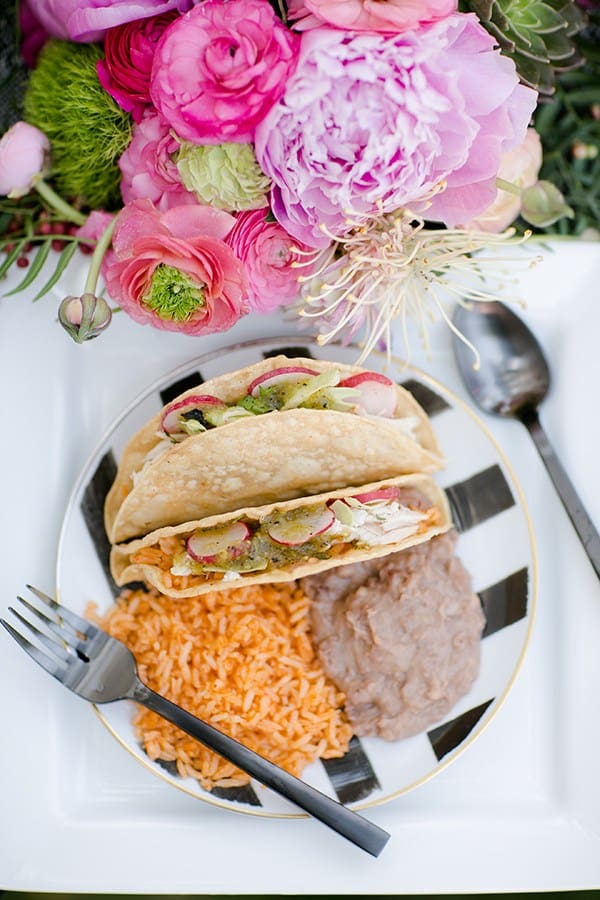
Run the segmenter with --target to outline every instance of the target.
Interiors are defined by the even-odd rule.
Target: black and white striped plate
[[[324,792],[357,809],[381,803],[418,786],[441,770],[471,743],[492,718],[509,691],[524,656],[532,626],[536,588],[535,550],[530,520],[520,488],[503,453],[471,410],[442,386],[420,372],[394,364],[385,371],[409,389],[431,417],[448,464],[436,477],[448,494],[459,538],[458,553],[472,576],[486,616],[480,673],[470,692],[460,700],[449,716],[421,735],[393,743],[373,738],[353,738],[348,752],[342,759],[317,761],[305,769],[303,778]],[[323,349],[308,341],[299,345],[299,336],[246,342],[215,351],[170,373],[145,392],[115,422],[83,470],[70,499],[60,538],[57,567],[57,590],[72,606],[74,598],[81,598],[81,612],[88,601],[95,601],[101,610],[108,609],[118,591],[108,572],[109,545],[103,527],[103,503],[125,443],[160,407],[182,391],[216,375],[243,367],[278,352],[352,363],[357,359],[357,348],[331,345]],[[103,722],[122,745],[147,767],[176,787],[213,804],[256,815],[298,816],[296,808],[259,784],[207,792],[192,779],[181,779],[170,764],[151,763],[137,742],[131,725],[132,707],[124,702],[96,708]],[[383,367],[385,359],[374,356],[369,359],[369,368]]]

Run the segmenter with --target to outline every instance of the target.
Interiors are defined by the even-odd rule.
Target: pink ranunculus
[[[182,13],[190,9],[196,0],[28,0],[33,13],[50,34],[61,39],[83,42],[101,41],[105,32],[109,29],[127,22],[159,15],[172,10]]]
[[[149,106],[140,122],[133,126],[132,140],[118,161],[122,173],[121,192],[125,204],[137,199],[150,199],[162,212],[173,206],[198,203],[194,194],[186,190],[181,182],[176,164],[172,158],[180,146],[169,127],[153,109]]]
[[[502,232],[518,217],[521,207],[521,198],[520,191],[535,184],[542,164],[543,151],[539,135],[534,128],[529,128],[523,142],[517,147],[502,155],[497,176],[516,188],[516,193],[498,188],[496,197],[491,204],[476,218],[464,224],[464,228],[494,233]]]
[[[164,30],[177,16],[177,11],[170,11],[158,16],[132,21],[107,30],[104,40],[104,50],[105,58],[97,63],[97,71],[100,82],[104,88],[123,109],[131,113],[134,120],[139,122],[145,109],[151,103],[149,90],[152,65],[156,45]]]
[[[9,128],[0,140],[0,195],[14,199],[27,195],[36,182],[43,178],[50,146],[48,138],[41,130],[23,121],[19,121]]]
[[[271,202],[274,215],[287,231],[310,246],[324,247],[332,235],[342,235],[369,216],[416,204],[444,182],[449,186],[435,197],[424,216],[453,225],[470,220],[488,206],[495,196],[495,179],[502,154],[521,142],[536,104],[537,93],[519,83],[514,63],[500,52],[475,15],[456,13],[434,24],[398,35],[345,32],[324,26],[304,33],[298,66],[288,83],[285,94],[256,129],[255,148],[259,166],[273,182]]]
[[[161,214],[149,200],[137,200],[126,205],[118,214],[113,239],[115,259],[106,272],[107,292],[135,321],[162,329],[196,335],[222,331],[232,327],[247,310],[244,301],[248,287],[244,266],[224,240],[236,221],[229,213],[200,205],[175,207]]]
[[[298,285],[298,274],[311,275],[315,268],[317,253],[312,264],[306,265],[307,257],[296,251],[310,252],[310,248],[296,241],[276,222],[268,221],[266,211],[262,209],[242,212],[237,215],[235,225],[225,240],[245,266],[249,281],[248,304],[251,311],[266,313],[288,304],[297,298],[299,290]],[[297,268],[299,263],[304,264],[302,269]]]
[[[155,106],[179,136],[193,143],[251,142],[257,125],[283,93],[287,82],[296,65],[300,37],[287,29],[277,17],[267,0],[206,0],[170,25],[159,42],[154,59],[150,93]]]
[[[446,17],[457,10],[457,0],[291,0],[288,4],[288,15],[297,30],[308,30],[324,23],[351,31],[392,32],[403,32],[417,28],[424,24],[430,24]]]

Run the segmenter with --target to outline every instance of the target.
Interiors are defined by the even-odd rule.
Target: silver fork
[[[17,643],[41,666],[67,688],[88,701],[99,704],[125,699],[134,700],[159,714],[264,784],[372,855],[378,856],[391,836],[385,831],[218,730],[152,690],[140,681],[134,656],[124,644],[31,585],[26,585],[44,605],[43,610],[19,596],[18,600],[41,627],[37,626],[18,610],[9,607],[10,611],[44,649],[33,644],[8,622],[0,618],[0,622]]]

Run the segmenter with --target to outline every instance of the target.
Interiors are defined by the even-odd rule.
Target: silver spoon
[[[550,386],[549,368],[540,345],[530,330],[520,318],[501,302],[477,302],[466,308],[457,304],[453,317],[454,324],[480,354],[481,363],[479,368],[474,368],[475,358],[472,349],[455,335],[453,344],[456,361],[463,380],[474,401],[485,412],[517,419],[527,428],[596,573],[600,578],[600,536],[550,443],[539,420],[538,408],[546,396]]]

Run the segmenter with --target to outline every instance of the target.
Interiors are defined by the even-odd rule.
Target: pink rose
[[[415,29],[424,24],[430,24],[446,17],[457,9],[457,0],[291,0],[288,4],[288,16],[298,30],[308,30],[324,23],[351,31],[402,32]]]
[[[82,42],[101,41],[106,30],[125,23],[158,15],[173,10],[181,13],[189,10],[194,0],[28,0],[31,10],[50,35],[61,39]]]
[[[97,62],[97,73],[103,87],[123,109],[131,113],[135,121],[140,121],[145,108],[150,102],[149,86],[153,59],[156,45],[164,30],[178,16],[174,10],[161,15],[126,23],[111,29],[106,34],[104,40],[105,59]]]
[[[298,274],[311,275],[316,265],[316,253],[313,263],[298,270],[297,264],[306,262],[307,257],[301,255],[293,249],[310,252],[310,248],[294,240],[277,222],[267,221],[267,212],[263,209],[239,213],[233,228],[225,240],[245,266],[249,281],[248,304],[251,311],[266,313],[292,302],[298,296]]]
[[[172,135],[168,126],[150,106],[140,122],[134,126],[131,141],[119,160],[119,166],[122,172],[121,193],[125,203],[138,199],[148,199],[163,211],[173,206],[197,203],[197,198],[182,185],[177,167],[171,158],[179,148],[179,143]]]
[[[521,207],[521,190],[535,184],[542,164],[542,147],[540,137],[534,128],[528,128],[524,141],[517,147],[502,155],[497,176],[515,187],[516,193],[498,188],[496,197],[489,207],[476,218],[465,224],[465,228],[494,233],[502,232],[518,217]]]
[[[108,293],[135,321],[161,329],[197,335],[223,331],[233,326],[246,311],[244,301],[248,287],[244,267],[224,240],[234,224],[233,217],[222,211],[200,205],[175,207],[161,214],[149,200],[137,200],[126,205],[117,217],[113,239],[115,261],[107,269],[106,278]]]
[[[0,138],[0,195],[15,199],[26,195],[43,176],[50,147],[49,141],[45,134],[37,128],[23,121],[18,121]]]
[[[251,142],[257,125],[284,92],[288,78],[295,67],[299,48],[299,36],[288,30],[276,16],[267,0],[205,0],[168,27],[157,47],[153,66],[150,93],[155,106],[180,137],[197,144],[216,144],[224,142]]]

